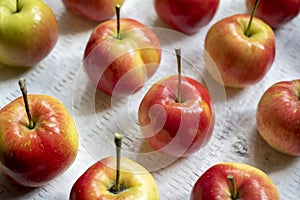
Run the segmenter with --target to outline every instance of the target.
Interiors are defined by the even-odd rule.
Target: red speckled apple
[[[255,10],[255,6],[251,15],[251,16],[244,14],[237,14],[222,19],[213,25],[209,30],[206,35],[204,47],[206,51],[205,56],[205,60],[206,66],[209,72],[215,80],[226,86],[240,88],[258,83],[265,75],[273,64],[275,57],[275,38],[274,33],[271,27],[260,19],[254,17]]]
[[[199,82],[191,78],[183,76],[183,78],[180,72],[178,76],[173,75],[163,78],[152,85],[143,98],[140,104],[138,112],[138,119],[142,134],[147,142],[156,150],[164,154],[176,157],[188,156],[196,152],[207,144],[213,131],[214,125],[214,113],[210,95],[207,89]]]
[[[219,0],[188,0],[190,1],[182,0],[154,0],[154,4],[156,12],[161,19],[167,24],[176,30],[187,34],[191,34],[197,32],[201,28],[209,23],[214,17],[219,5]]]
[[[121,6],[124,2],[124,0],[62,0],[62,1],[65,6],[69,11],[86,19],[96,21],[103,21],[108,19],[115,15],[115,8],[116,4]]]
[[[22,90],[23,96],[16,99],[0,110],[0,167],[3,174],[14,182],[21,185],[29,187],[38,187],[44,185],[68,169],[75,159],[77,154],[78,146],[78,138],[76,126],[73,120],[62,103],[55,98],[47,95],[32,94],[27,96],[27,92],[24,80],[20,80],[20,85]]]
[[[298,16],[300,8],[300,0],[260,0],[258,7],[257,6],[256,17],[257,17],[263,20],[273,28],[276,29],[287,23],[293,19]],[[255,4],[255,0],[246,0],[246,5],[248,12],[250,12]]]
[[[269,176],[259,169],[250,165],[246,164],[231,162],[226,162],[217,164],[211,167],[201,175],[194,185],[191,194],[190,200],[214,200],[221,199],[236,200],[240,199],[247,200],[279,200],[280,196],[277,188]]]
[[[150,28],[135,20],[127,18],[119,18],[119,10],[117,5],[117,19],[112,19],[101,23],[93,30],[85,49],[83,62],[85,71],[93,85],[103,92],[110,96],[121,97],[132,94],[142,87],[148,78],[154,74],[160,64],[161,56],[160,42],[157,36]]]
[[[275,83],[272,85],[265,91],[260,100],[257,109],[256,117],[257,123],[257,127],[260,134],[270,146],[279,151],[289,155],[300,156],[300,80],[294,80],[290,81],[283,81]]]
[[[88,168],[76,181],[72,187],[70,194],[70,200],[126,200],[124,199],[133,200],[159,200],[159,193],[153,176],[141,165],[127,158],[121,158],[120,152],[122,138],[120,134],[115,134],[115,141],[117,149],[117,156],[106,157],[100,160]]]

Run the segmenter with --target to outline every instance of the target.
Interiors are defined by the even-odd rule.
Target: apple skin
[[[228,180],[228,175],[233,175],[235,183],[238,194],[238,199],[249,200],[279,200],[280,196],[277,188],[272,181],[269,176],[259,169],[250,165],[241,163],[229,162],[225,162],[223,163],[215,164],[203,173],[198,179],[194,185],[191,194],[190,200],[209,200],[226,199],[230,200],[233,199],[231,195],[233,190],[232,183]]]
[[[36,65],[48,55],[54,47],[59,37],[59,30],[56,18],[50,7],[42,0],[20,0],[18,6],[20,10],[17,14],[16,11],[16,1],[10,0],[1,0],[0,5],[0,62],[8,66],[25,67],[31,67]]]
[[[271,27],[259,19],[254,17],[252,23],[250,30],[250,37],[245,36],[245,32],[247,28],[250,16],[245,14],[237,14],[221,19],[213,25],[211,27],[206,34],[204,48],[206,52],[205,55],[205,61],[208,71],[216,81],[229,87],[242,88],[258,83],[266,74],[274,62],[276,49],[274,32]]]
[[[256,115],[257,127],[260,134],[270,146],[279,151],[286,154],[296,156],[300,156],[300,88],[300,79],[297,80],[276,82],[267,89],[262,96],[258,104],[257,109]]]
[[[63,3],[67,10],[85,19],[93,21],[103,21],[108,19],[115,15],[115,8],[116,4],[121,6],[124,2],[124,0],[62,0]]]
[[[93,200],[95,199],[100,200],[109,199],[113,200],[122,199],[149,200],[159,200],[159,193],[154,179],[150,173],[141,165],[125,157],[121,158],[120,165],[121,169],[120,174],[120,181],[121,187],[126,188],[117,194],[115,194],[109,190],[115,185],[116,171],[116,157],[107,157],[97,162],[88,168],[77,180],[74,184],[71,190],[70,195],[70,200]]]
[[[24,105],[23,98],[19,97],[0,110],[0,167],[3,174],[14,182],[20,185],[30,187],[37,187],[42,186],[64,172],[72,164],[76,157],[78,149],[78,136],[74,121],[67,112],[64,106],[56,98],[46,95],[40,95],[35,94],[27,96],[33,120],[36,126],[32,129],[27,128],[28,120]]]
[[[122,97],[132,94],[141,88],[147,80],[149,78],[154,74],[159,66],[161,58],[161,53],[160,42],[157,36],[150,28],[135,20],[127,18],[120,18],[120,39],[117,38],[117,20],[113,19],[100,23],[92,32],[85,49],[83,61],[84,68],[92,84],[109,96]]]
[[[176,30],[182,32],[186,34],[192,34],[196,32],[201,28],[208,24],[214,17],[219,5],[219,0],[192,0],[188,1],[182,0],[154,0],[154,4],[157,15],[167,24]]]
[[[155,150],[166,155],[176,157],[186,157],[196,152],[207,144],[212,134],[215,122],[215,118],[212,103],[209,92],[207,90],[201,83],[188,77],[183,76],[181,83],[182,103],[176,103],[178,86],[178,77],[175,75],[164,78],[153,84],[151,88],[146,93],[140,104],[138,112],[138,119],[141,131],[146,140],[153,148]]]
[[[260,0],[260,1],[257,7],[255,15],[259,18],[263,20],[268,24],[274,29],[277,29],[289,22],[293,19],[298,16],[300,9],[300,0]],[[246,7],[248,12],[251,12],[255,3],[255,0],[246,0]]]

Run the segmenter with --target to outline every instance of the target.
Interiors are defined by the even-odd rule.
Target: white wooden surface
[[[118,131],[125,135],[123,151],[123,155],[143,164],[153,175],[158,185],[162,200],[188,199],[193,185],[200,175],[211,166],[219,162],[228,161],[247,163],[259,168],[270,176],[278,188],[283,200],[295,200],[300,199],[300,158],[287,156],[277,152],[266,144],[259,135],[256,128],[255,119],[256,107],[262,93],[272,84],[278,81],[296,79],[300,77],[300,20],[299,16],[288,24],[275,31],[277,50],[274,64],[262,81],[255,85],[241,90],[220,87],[213,84],[204,69],[202,55],[204,38],[209,27],[218,20],[229,15],[246,12],[244,0],[221,0],[219,8],[213,20],[196,34],[187,36],[168,29],[161,28],[169,28],[158,19],[154,9],[152,0],[127,0],[121,10],[121,16],[136,19],[150,27],[157,33],[162,41],[163,57],[162,64],[163,68],[146,84],[145,89],[135,95],[120,101],[108,98],[94,89],[89,83],[82,69],[81,62],[84,49],[90,33],[97,23],[84,20],[67,12],[60,0],[46,0],[54,12],[59,23],[60,35],[58,42],[50,55],[34,68],[28,69],[9,68],[0,65],[0,108],[20,95],[17,83],[18,79],[24,76],[27,80],[29,93],[41,93],[53,95],[63,102],[75,119],[80,137],[80,146],[77,159],[67,171],[44,187],[32,189],[22,188],[14,185],[0,175],[0,199],[68,199],[71,187],[78,177],[93,163],[106,156],[114,155],[114,147],[112,141],[112,131]],[[172,68],[175,64],[172,55],[172,49],[178,45],[182,47],[185,64],[193,66],[182,72],[188,75],[195,76],[206,83],[212,95],[216,111],[217,123],[212,139],[206,147],[190,157],[176,160],[164,157],[151,151],[140,136],[136,123],[136,111],[141,97],[151,83],[167,73],[176,73]]]

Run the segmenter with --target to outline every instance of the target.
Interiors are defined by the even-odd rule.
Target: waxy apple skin
[[[93,30],[85,49],[83,62],[85,71],[93,85],[103,92],[110,96],[123,97],[131,94],[137,91],[143,86],[147,79],[151,77],[156,71],[159,66],[161,58],[161,53],[160,42],[158,38],[152,30],[141,23],[135,20],[127,18],[120,18],[120,38],[117,38],[117,21],[113,19],[101,23]]]
[[[201,175],[194,185],[191,194],[190,200],[215,200],[219,199],[226,200],[232,200],[232,194],[233,188],[231,183],[228,178],[228,175],[233,175],[238,194],[238,199],[249,200],[279,200],[280,196],[278,191],[276,187],[270,178],[264,172],[257,168],[247,164],[228,162],[217,164],[211,167]]]
[[[274,61],[276,49],[275,44],[275,38],[274,33],[271,27],[258,18],[253,18],[249,37],[245,35],[250,16],[245,14],[238,14],[224,18],[212,25],[206,35],[204,47],[206,51],[205,58],[206,66],[209,72],[215,80],[228,87],[243,88],[258,83],[265,75],[268,72]]]
[[[177,97],[178,77],[175,75],[173,76],[166,77],[155,83],[148,91],[142,100],[139,107],[138,114],[138,119],[141,131],[146,140],[153,148],[153,149],[170,156],[179,157],[186,157],[196,152],[207,144],[212,134],[214,126],[214,113],[211,99],[209,93],[205,87],[197,81],[188,77],[183,76],[181,81],[182,103],[176,102]]]
[[[35,125],[33,129],[28,129],[28,119],[25,110],[23,98],[19,97],[0,110],[0,154],[1,170],[4,175],[8,177],[18,184],[29,187],[36,187],[43,186],[56,177],[61,174],[72,164],[76,157],[78,148],[78,139],[77,132],[74,121],[67,112],[63,104],[53,97],[46,95],[28,95],[28,99],[30,108]]]
[[[107,157],[97,162],[87,169],[77,180],[74,184],[71,190],[70,195],[70,200],[87,200],[122,199],[149,200],[159,200],[159,193],[155,181],[152,176],[144,167],[137,163],[127,158],[122,157],[120,162],[121,166],[120,179],[121,188],[125,189],[117,194],[110,192],[110,189],[114,186],[115,182],[116,174],[116,157]]]
[[[196,32],[201,28],[208,24],[212,20],[216,13],[219,5],[219,0],[188,0],[190,1],[182,0],[154,0],[154,4],[156,12],[161,19],[166,23],[176,30],[188,34],[192,34]]]
[[[10,0],[1,0],[0,5],[0,62],[8,66],[25,67],[31,67],[37,64],[47,56],[54,47],[58,39],[59,31],[57,22],[54,14],[49,6],[41,0],[20,0],[18,6],[20,10],[17,14],[16,11],[16,1]]]
[[[296,156],[300,156],[300,80],[294,80],[292,81],[283,81],[275,83],[272,85],[265,91],[260,100],[257,107],[256,119],[257,123],[257,127],[260,134],[270,146],[279,151],[286,154]]]
[[[116,4],[121,6],[124,2],[124,0],[62,0],[63,3],[67,9],[68,10],[73,13],[85,19],[95,21],[103,21],[108,19],[115,15],[115,8]]]
[[[289,22],[293,19],[298,16],[300,9],[300,0],[260,0],[256,10],[255,16],[263,20],[268,24],[274,29],[277,29]],[[246,0],[246,6],[249,13],[253,8],[255,1],[256,0]]]

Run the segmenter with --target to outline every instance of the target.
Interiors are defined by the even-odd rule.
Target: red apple
[[[197,32],[201,28],[209,23],[214,17],[219,5],[219,0],[192,0],[188,1],[182,0],[154,0],[154,4],[157,15],[167,24],[176,30],[187,34],[191,34]]]
[[[108,19],[112,17],[115,13],[115,8],[116,4],[121,6],[123,4],[124,0],[62,0],[63,3],[67,9],[69,11],[85,19],[96,21],[103,21]]]
[[[50,7],[42,0],[24,0],[20,1],[14,0],[0,0],[0,62],[8,66],[25,67],[30,67],[34,66],[44,59],[49,54],[56,44],[59,34],[58,24],[54,14]]]
[[[257,109],[256,117],[257,123],[257,127],[260,134],[270,146],[283,153],[296,156],[300,156],[300,88],[300,80],[293,80],[291,81],[283,81],[275,83],[272,85],[265,91],[260,100]]]
[[[159,193],[154,179],[150,173],[141,165],[127,158],[121,158],[120,154],[121,142],[121,135],[116,134],[117,157],[112,156],[104,158],[91,166],[78,178],[72,187],[70,194],[70,200],[108,200],[106,199],[115,200],[125,199],[144,200],[159,200]]]
[[[215,80],[226,86],[240,88],[255,84],[262,80],[265,75],[273,64],[275,56],[275,40],[274,33],[271,27],[261,20],[255,17],[244,14],[237,14],[222,19],[211,26],[206,35],[204,47],[206,51],[205,54],[205,61],[208,71]]]
[[[4,175],[19,185],[31,187],[36,187],[44,185],[68,169],[75,159],[77,154],[78,146],[78,139],[77,130],[74,121],[68,113],[64,105],[57,99],[51,96],[37,94],[27,95],[25,83],[22,79],[20,84],[23,94],[23,98],[19,97],[1,109],[0,113],[0,167]]]
[[[152,85],[143,98],[140,104],[138,112],[138,121],[141,128],[141,131],[147,142],[156,150],[164,154],[176,157],[188,156],[194,153],[207,144],[213,131],[214,125],[214,113],[210,95],[207,89],[198,81],[189,77],[181,76],[179,72],[179,75],[173,75],[163,78]]]
[[[217,164],[211,167],[202,174],[196,182],[192,190],[190,200],[205,200],[230,199],[235,200],[239,199],[248,200],[279,200],[280,196],[276,186],[272,181],[269,176],[259,169],[250,165],[246,164],[230,162],[226,162]]]
[[[256,18],[257,17],[263,20],[273,28],[275,29],[278,28],[287,23],[293,19],[298,16],[300,8],[300,0],[260,0],[260,2],[257,8],[256,14]],[[246,0],[246,5],[248,12],[251,11],[255,3],[255,0]]]
[[[127,18],[119,18],[119,12],[117,8],[117,18],[100,23],[93,31],[89,39],[85,49],[83,62],[85,70],[91,82],[101,91],[110,96],[122,97],[135,92],[143,86],[146,80],[154,74],[160,64],[161,56],[160,41],[154,32],[147,26],[135,20]]]

